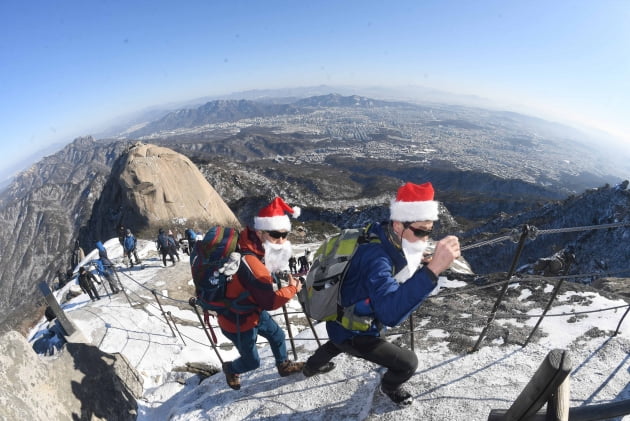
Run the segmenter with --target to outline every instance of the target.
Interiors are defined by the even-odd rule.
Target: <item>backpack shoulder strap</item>
[[[346,328],[364,330],[368,328],[374,318],[368,317],[359,318],[354,316],[354,309],[356,303],[347,307],[341,306],[341,298],[342,286],[340,286],[338,290],[337,305],[337,322]],[[344,281],[350,266],[350,262],[355,255],[361,245],[372,243],[380,243],[380,237],[376,234],[369,231],[373,223],[370,223],[363,228],[361,234],[357,239],[357,244],[344,269],[341,275],[340,284]]]

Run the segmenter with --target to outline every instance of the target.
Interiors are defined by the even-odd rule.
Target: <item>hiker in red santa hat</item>
[[[347,268],[347,274],[340,289],[340,304],[343,308],[342,315],[338,320],[327,322],[326,326],[330,340],[320,347],[306,362],[302,371],[306,377],[332,370],[335,364],[330,360],[342,352],[370,361],[387,368],[381,380],[380,391],[398,405],[409,405],[413,395],[402,386],[414,374],[418,364],[416,353],[389,342],[380,334],[385,327],[392,327],[404,322],[437,285],[438,276],[460,255],[459,240],[454,236],[448,236],[437,242],[432,259],[423,259],[428,240],[432,233],[434,221],[438,220],[439,207],[434,198],[434,190],[431,183],[416,184],[408,182],[398,189],[396,198],[391,201],[389,221],[369,225],[366,229],[367,242],[359,245]]]
[[[258,334],[267,339],[275,359],[278,372],[282,377],[301,372],[304,362],[288,361],[284,331],[270,316],[268,311],[280,308],[296,295],[301,288],[299,280],[287,273],[288,285],[274,289],[275,280],[274,273],[288,268],[288,260],[291,255],[291,245],[287,238],[292,226],[287,213],[296,218],[300,215],[300,207],[290,207],[281,197],[276,197],[269,205],[261,209],[254,219],[254,228],[248,227],[241,231],[238,242],[239,250],[243,257],[238,271],[227,285],[226,298],[235,299],[245,292],[245,298],[239,300],[239,304],[255,308],[243,314],[226,313],[218,315],[218,322],[223,334],[233,342],[240,354],[236,360],[224,363],[222,368],[229,386],[234,389],[240,389],[240,374],[258,368],[260,364],[256,343]]]

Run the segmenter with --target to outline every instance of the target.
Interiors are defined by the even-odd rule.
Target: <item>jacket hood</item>
[[[265,252],[263,246],[256,233],[256,231],[248,227],[240,232],[239,238],[238,245],[241,252],[249,252],[254,254],[260,258],[264,257]]]

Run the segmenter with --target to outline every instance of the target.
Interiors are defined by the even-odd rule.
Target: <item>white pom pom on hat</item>
[[[261,209],[256,217],[254,217],[254,229],[264,231],[278,231],[282,230],[289,231],[291,230],[291,225],[290,220],[286,213],[291,214],[293,218],[298,218],[302,210],[298,206],[290,207],[281,197],[275,197],[269,205]]]
[[[398,190],[396,198],[391,201],[390,210],[390,220],[404,222],[427,221],[434,221],[438,220],[438,202],[434,200],[434,190],[431,183],[427,182],[420,185],[408,182],[401,186]]]

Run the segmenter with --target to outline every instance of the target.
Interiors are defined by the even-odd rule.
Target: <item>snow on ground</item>
[[[283,378],[278,376],[270,350],[261,343],[261,368],[242,375],[242,388],[238,392],[229,388],[222,373],[203,379],[197,375],[171,370],[191,362],[200,362],[219,368],[220,362],[199,324],[196,314],[182,302],[159,296],[163,309],[177,321],[177,332],[173,336],[150,290],[169,290],[168,274],[188,267],[185,254],[177,268],[162,267],[153,242],[139,240],[139,254],[146,268],[121,269],[120,276],[132,304],[147,302],[144,306],[131,306],[125,295],[106,296],[93,304],[84,293],[63,305],[69,317],[90,342],[108,353],[123,353],[144,379],[144,396],[139,403],[139,421],[168,420],[393,420],[408,419],[431,420],[485,420],[493,407],[507,409],[517,397],[546,356],[554,348],[569,349],[573,368],[571,375],[571,406],[589,405],[630,398],[630,322],[626,321],[617,337],[588,335],[593,328],[614,332],[625,309],[570,317],[546,317],[540,328],[547,335],[538,342],[523,347],[485,344],[475,353],[454,355],[443,341],[430,345],[417,342],[415,351],[419,360],[419,367],[406,386],[414,394],[414,404],[400,409],[377,391],[383,369],[362,360],[343,355],[335,357],[336,369],[324,375],[306,378],[301,374]],[[299,360],[305,361],[318,345],[313,334],[297,314],[291,314],[291,325]],[[622,300],[610,300],[593,293],[586,293],[580,311],[624,305]],[[226,361],[235,358],[237,354],[215,326],[222,359]],[[121,248],[116,238],[105,243],[111,258],[121,262]],[[573,308],[568,296],[559,296],[562,306],[553,308],[553,313],[571,312]],[[506,319],[513,324],[536,324],[537,319]],[[441,279],[440,286],[461,287],[466,283]],[[433,338],[444,338],[446,331],[435,329],[428,333]],[[299,312],[299,303],[293,299],[288,306],[288,312]],[[47,325],[43,321],[30,335],[35,338]],[[317,337],[326,338],[323,324],[317,324]],[[299,256],[307,246],[314,250],[317,245],[305,245],[295,249]],[[282,311],[278,309],[276,320],[284,326]],[[70,285],[56,293],[60,300]],[[97,257],[93,250],[83,263]],[[291,345],[286,345],[292,359]],[[528,299],[525,292],[520,299]],[[540,314],[540,309],[530,313]]]

